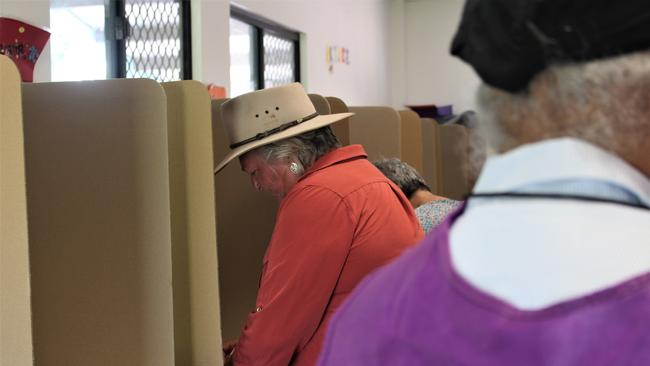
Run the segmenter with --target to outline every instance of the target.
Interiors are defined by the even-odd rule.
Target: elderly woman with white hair
[[[369,162],[361,145],[342,146],[329,128],[330,123],[349,117],[350,113],[318,115],[301,85],[294,84],[248,93],[225,102],[221,109],[222,118],[233,150],[216,168],[216,173],[238,156],[242,170],[249,175],[254,189],[272,194],[280,200],[274,231],[265,256],[255,310],[249,314],[245,327],[234,349],[232,360],[235,365],[312,365],[316,362],[329,321],[334,312],[363,277],[371,271],[388,262],[421,239],[423,235],[409,202],[400,191]]]
[[[472,65],[486,84],[478,93],[480,123],[496,156],[489,158],[467,203],[432,235],[396,261],[367,277],[333,319],[320,365],[649,365],[650,357],[650,175],[650,3],[646,0],[603,1],[597,0],[468,0],[451,51]]]
[[[462,202],[434,194],[426,183],[423,177],[419,174],[415,168],[397,158],[386,158],[372,162],[381,172],[401,189],[413,207],[417,218],[426,235],[442,223],[449,213],[453,212]]]

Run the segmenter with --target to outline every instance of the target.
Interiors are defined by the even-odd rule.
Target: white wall
[[[304,44],[306,59],[300,60],[304,65],[302,79],[309,92],[342,98],[348,105],[389,105],[391,97],[389,77],[389,18],[390,2],[386,0],[236,0],[237,4],[250,11],[303,33],[306,35]],[[332,74],[328,70],[326,59],[326,46],[336,46],[345,47],[350,50],[350,65],[334,64]]]
[[[468,109],[475,109],[474,95],[480,80],[471,67],[449,53],[451,41],[459,23],[464,0],[395,0],[404,2],[404,21],[405,47],[404,54],[406,89],[403,104],[433,104],[442,105],[453,104],[454,112],[461,112]],[[393,96],[393,101],[399,100],[399,96]]]
[[[407,89],[406,74],[407,76],[406,61],[408,57],[406,53],[406,30],[405,21],[406,23],[405,13],[406,9],[405,0],[391,0],[390,19],[389,29],[390,35],[389,47],[390,57],[390,73],[391,107],[398,109],[403,109],[406,103]]]
[[[194,80],[198,80],[207,84],[211,83],[228,88],[230,80],[229,73],[229,0],[193,0],[191,4],[192,46],[192,74]]]
[[[0,16],[16,19],[35,26],[49,30],[50,19],[49,10],[49,0],[0,0]],[[48,41],[35,66],[34,73],[34,82],[41,82],[50,81],[51,77],[50,54],[50,45]]]
[[[479,83],[478,78],[470,67],[449,54],[449,47],[460,18],[464,0],[235,0],[237,4],[255,13],[304,33],[303,52],[303,81],[309,92],[340,97],[350,105],[391,105],[397,109],[406,104],[453,104],[456,112],[474,108],[474,92]],[[195,80],[229,87],[229,0],[192,0],[193,70]],[[0,0],[0,16],[12,17],[46,29],[49,25],[49,0]],[[334,73],[329,73],[325,58],[326,46],[340,46],[350,49],[350,65],[334,64]],[[49,42],[35,67],[35,81],[50,81],[50,49]]]

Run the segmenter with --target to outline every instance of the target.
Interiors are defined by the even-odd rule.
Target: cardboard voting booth
[[[329,103],[323,96],[316,94],[307,94],[315,108],[317,113],[321,115],[327,115],[332,113]]]
[[[362,107],[349,107],[349,111],[356,114],[350,118],[350,144],[362,144],[367,153],[369,160],[373,161],[378,159],[396,157],[401,159],[401,142],[400,119],[399,114],[393,109],[389,107],[375,107],[366,106]]]
[[[428,118],[422,118],[422,122],[421,126],[422,130],[421,140],[422,146],[422,157],[423,168],[422,175],[430,188],[434,194],[442,194],[442,183],[439,182],[442,171],[441,163],[439,157],[439,149],[438,124],[435,120]]]
[[[350,111],[347,106],[341,99],[334,97],[323,97],[317,94],[309,94],[309,96],[316,109],[319,114],[329,114],[346,113]],[[346,118],[330,125],[330,127],[342,146],[350,145],[350,118]]]
[[[199,82],[185,81],[160,84],[152,80],[128,79],[56,83],[20,84],[19,74],[11,61],[0,56],[0,108],[0,228],[0,306],[1,365],[169,365],[222,365],[214,190],[211,103],[206,89]]]
[[[33,339],[35,364],[59,366],[174,365],[170,211],[166,97],[160,85],[152,80],[122,80],[29,84],[22,85],[30,262],[31,272]]]
[[[422,127],[423,169],[423,176],[435,194],[459,200],[464,198],[470,189],[468,179],[468,165],[469,161],[467,128],[463,126],[454,124],[448,125],[439,125],[434,119],[422,118]]]
[[[330,125],[332,130],[335,135],[339,140],[343,146],[350,145],[350,118],[345,118]],[[341,99],[334,97],[325,97],[330,107],[331,113],[345,113],[349,112],[349,108]]]
[[[167,116],[169,151],[169,169],[173,283],[174,345],[176,365],[216,366],[222,364],[220,312],[217,261],[217,246],[214,198],[213,152],[210,96],[202,84],[194,80],[162,83],[167,99]]]
[[[4,56],[0,56],[0,267],[0,365],[24,366],[33,365],[31,308],[30,299],[30,285],[26,193],[25,184],[24,143],[20,76],[13,62]]]
[[[422,121],[418,114],[410,110],[402,110],[398,112],[400,116],[401,138],[401,149],[402,161],[410,165],[414,168],[421,174],[423,174],[423,158],[422,135]]]
[[[469,161],[468,150],[468,131],[466,127],[460,125],[453,124],[449,125],[441,125],[439,133],[441,166],[442,168],[441,179],[442,189],[445,196],[453,199],[462,200],[469,193],[468,172],[468,165]]]
[[[248,175],[241,171],[239,162],[236,158],[215,176],[215,195],[217,218],[217,229],[219,260],[219,271],[222,327],[224,339],[229,340],[238,337],[248,314],[255,309],[255,302],[261,274],[263,257],[271,237],[278,205],[277,200],[267,194],[255,191],[250,182]],[[212,101],[214,160],[217,164],[230,150],[221,119],[220,106],[225,100]]]

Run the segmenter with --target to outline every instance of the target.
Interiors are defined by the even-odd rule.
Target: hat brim
[[[229,162],[247,152],[264,145],[288,138],[329,125],[354,115],[354,113],[336,113],[338,114],[321,115],[292,127],[288,129],[242,146],[233,149],[215,168],[214,173],[216,174],[224,168]]]

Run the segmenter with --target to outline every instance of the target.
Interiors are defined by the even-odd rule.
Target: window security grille
[[[295,42],[266,32],[263,39],[264,51],[264,87],[270,87],[288,84],[294,82],[295,78]]]
[[[186,0],[125,0],[124,5],[124,16],[128,23],[128,35],[125,41],[125,77],[130,78],[140,77],[154,79],[162,82],[188,78],[183,69],[184,64],[183,41],[188,39],[183,39],[184,33],[183,26],[187,32],[190,24],[182,24],[183,21],[189,22],[189,17],[184,18],[182,14]]]
[[[231,5],[230,36],[230,49],[231,65],[230,69],[231,81],[230,90],[233,97],[249,91],[287,84],[300,80],[300,64],[299,33],[284,26],[235,6]]]

